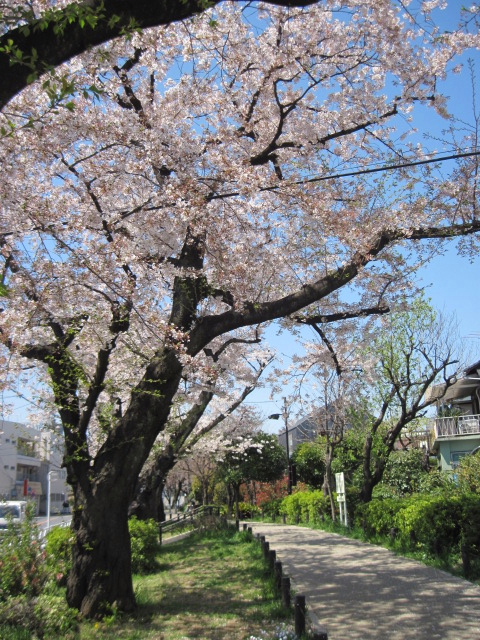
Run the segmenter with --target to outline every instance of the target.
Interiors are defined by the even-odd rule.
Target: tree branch
[[[217,5],[221,0],[86,0],[80,3],[73,3],[61,10],[49,12],[48,16],[28,20],[26,24],[10,29],[0,37],[0,108],[4,107],[16,94],[41,75],[91,48],[136,29],[168,24],[191,17],[202,12],[208,7]],[[283,6],[295,6],[299,7],[313,4],[318,0],[266,0],[267,3]]]

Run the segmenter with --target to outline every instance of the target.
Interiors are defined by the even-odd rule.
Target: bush
[[[396,514],[408,504],[408,500],[400,498],[390,498],[388,499],[375,499],[368,503],[358,505],[355,514],[355,524],[361,527],[368,537],[383,536],[389,536],[396,526]]]
[[[131,539],[132,561],[132,569],[133,573],[144,574],[156,570],[157,566],[156,557],[160,550],[158,526],[154,519],[146,520],[140,520],[133,516],[129,521],[129,528]]]
[[[39,531],[34,521],[34,513],[32,509],[28,509],[25,521],[19,525],[10,524],[0,538],[0,602],[4,601],[13,596],[24,595],[31,597],[39,594],[48,578],[48,574],[45,561],[45,554],[40,543]]]
[[[262,511],[264,516],[273,520],[277,519],[281,514],[281,510],[283,499],[281,498],[276,498],[266,502],[262,506]]]
[[[296,524],[300,522],[301,518],[301,504],[300,493],[295,493],[284,498],[281,505],[281,514],[286,516],[289,522]]]
[[[52,572],[62,568],[67,571],[71,564],[71,543],[66,542],[73,535],[69,529],[55,528],[48,534],[46,550],[42,549],[38,528],[34,521],[34,513],[29,510],[25,521],[19,526],[9,526],[0,539],[0,637],[9,640],[23,640],[48,637],[70,639],[75,637],[78,612],[68,607],[64,594],[50,579]]]
[[[62,527],[58,526],[51,529],[46,536],[45,550],[47,555],[47,565],[50,571],[55,577],[57,581],[62,584],[64,583],[72,566],[72,558],[73,546],[75,538],[71,529],[67,527]]]
[[[462,496],[426,495],[428,496],[418,496],[396,514],[395,521],[399,531],[399,537],[407,547],[419,548],[432,555],[444,556],[459,548],[460,536],[462,525]]]
[[[386,537],[394,531],[398,546],[407,551],[420,551],[431,557],[436,557],[452,565],[456,562],[455,558],[461,558],[464,575],[468,577],[480,576],[480,496],[476,494],[457,493],[451,494],[444,493],[427,495],[421,494],[402,499],[374,500],[357,508],[356,523],[362,527],[367,536],[371,539],[377,536]]]
[[[322,491],[309,491],[295,493],[283,499],[281,507],[281,513],[286,515],[289,521],[295,523],[303,522],[317,524],[324,520],[324,518],[330,514],[330,505],[328,497],[324,495]]]
[[[330,515],[330,502],[328,497],[321,491],[316,491],[300,494],[302,496],[301,500],[302,506],[302,520],[308,522],[315,524],[318,524],[324,520],[326,515]]]
[[[256,505],[244,502],[239,502],[239,514],[241,519],[245,519],[258,517],[261,515],[261,511],[260,507],[256,506]]]
[[[78,622],[78,611],[69,608],[63,595],[59,593],[55,594],[46,593],[33,598],[23,595],[10,598],[9,600],[0,604],[0,631],[2,638],[12,638],[12,640],[30,639],[32,637],[41,639],[50,637],[71,640],[75,639]]]

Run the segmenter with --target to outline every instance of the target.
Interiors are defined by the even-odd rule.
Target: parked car
[[[7,501],[0,504],[0,529],[6,529],[9,523],[18,524],[24,521],[26,516],[27,502],[25,501]]]

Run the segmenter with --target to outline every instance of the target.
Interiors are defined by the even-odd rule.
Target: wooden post
[[[267,556],[269,565],[271,570],[273,571],[276,559],[276,552],[273,550],[269,550]]]
[[[297,595],[295,598],[294,610],[295,616],[295,632],[298,637],[300,637],[305,634],[306,628],[306,599],[304,595]]]
[[[244,532],[247,531],[247,524],[245,523],[243,523],[243,530]]]
[[[247,530],[250,535],[253,535],[252,527],[248,527],[248,529]]]
[[[268,560],[269,546],[269,542],[265,541],[263,543],[263,551],[265,558],[267,558]]]
[[[281,582],[282,602],[285,608],[289,609],[291,605],[291,595],[290,578],[287,576],[281,576]]]
[[[277,591],[279,592],[281,591],[282,571],[282,563],[279,561],[275,561],[274,565],[274,569],[275,583]]]

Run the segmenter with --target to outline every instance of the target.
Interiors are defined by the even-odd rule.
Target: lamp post
[[[285,397],[283,399],[283,414],[285,430],[285,440],[286,444],[287,464],[288,476],[287,485],[287,489],[289,496],[292,492],[292,470],[290,458],[289,443],[288,418],[287,405],[287,401]],[[272,414],[267,418],[278,420],[282,414]]]
[[[50,525],[50,520],[51,498],[51,475],[54,471],[49,471],[47,474],[47,528],[47,532],[49,531]]]

